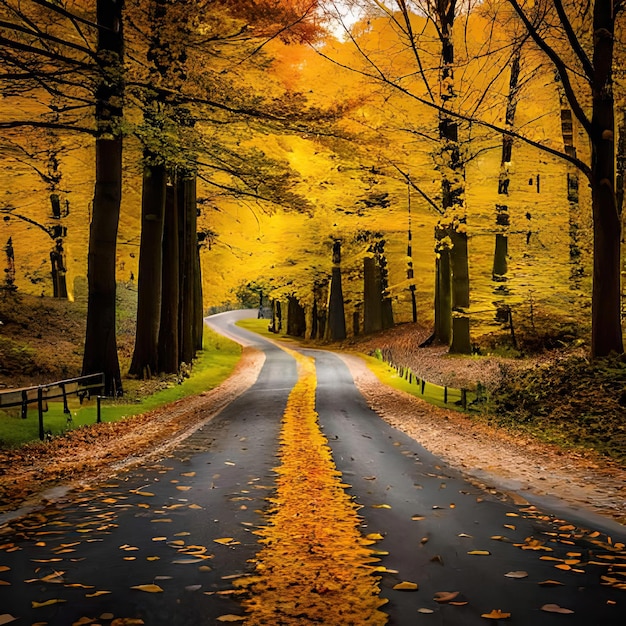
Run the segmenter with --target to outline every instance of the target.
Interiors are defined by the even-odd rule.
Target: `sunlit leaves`
[[[144,584],[142,585],[138,585],[130,587],[132,589],[149,593],[160,593],[164,590],[159,586],[155,584]]]

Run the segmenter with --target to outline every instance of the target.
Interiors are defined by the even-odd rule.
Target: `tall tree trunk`
[[[510,223],[509,209],[508,204],[498,203],[496,206],[495,223],[498,230],[496,234],[492,274],[492,280],[499,283],[506,282],[508,270],[508,235]],[[505,117],[505,128],[513,131],[518,100],[519,82],[521,63],[521,49],[517,48],[512,58],[509,82],[509,87]],[[510,165],[512,158],[513,138],[503,134],[500,170],[498,181],[498,195],[509,196],[510,176]]]
[[[166,188],[166,197],[163,244],[162,281],[162,292],[160,316],[158,347],[158,370],[167,373],[174,373],[178,372],[180,362],[179,355],[179,311],[180,287],[179,230],[178,226],[179,216],[177,201],[177,191],[175,183],[175,172]]]
[[[200,248],[197,241],[197,219],[194,228],[195,239],[194,272],[194,347],[196,352],[201,351],[203,347],[204,315],[203,296]]]
[[[380,283],[380,273],[374,258],[369,256],[363,258],[364,289],[363,328],[364,333],[368,334],[382,330],[382,313]]]
[[[306,319],[305,310],[295,296],[288,296],[288,305],[287,334],[296,337],[304,337],[306,330]]]
[[[164,165],[149,163],[155,156],[146,153],[143,178],[141,233],[138,284],[138,300],[134,351],[129,373],[140,378],[148,378],[158,371],[158,344],[162,291],[162,272],[164,219],[166,195],[166,171]]]
[[[620,276],[621,260],[620,256],[621,220],[615,193],[614,101],[612,85],[613,55],[615,20],[612,2],[596,0],[594,7],[593,27],[594,31],[593,77],[592,84],[591,164],[594,249],[592,308],[592,357],[606,356],[612,352],[624,353],[621,326]]]
[[[196,197],[196,181],[195,174],[186,171],[181,177],[179,191],[179,209],[181,213],[181,221],[179,225],[180,241],[180,284],[179,333],[180,357],[183,363],[191,364],[195,355],[194,327],[196,322],[195,311],[196,298],[195,293],[195,274],[196,266],[195,257],[197,250],[196,222],[197,218]]]
[[[469,271],[465,208],[463,199],[465,184],[459,141],[457,119],[441,111],[439,119],[439,134],[443,146],[441,156],[443,218],[438,227],[442,232],[441,236],[436,236],[436,244],[439,257],[435,298],[447,298],[447,281],[451,286],[451,318],[445,320],[441,317],[448,314],[447,300],[435,303],[435,338],[444,342],[446,332],[450,329],[450,351],[455,352],[468,352],[470,344],[469,320],[461,322],[453,320],[468,317],[466,310],[469,306]],[[442,104],[450,109],[456,96],[454,82],[454,54],[453,29],[457,0],[437,0],[435,10],[441,45],[440,89]],[[443,271],[451,273],[444,277]]]
[[[450,260],[450,248],[447,240],[446,230],[438,226],[435,230],[436,250],[435,289],[434,330],[434,336],[436,340],[449,345],[452,337],[452,290]]]
[[[122,395],[122,388],[116,338],[116,244],[120,210],[122,181],[122,147],[121,124],[123,112],[124,83],[123,76],[123,33],[122,24],[123,0],[97,0],[98,40],[97,48],[101,74],[96,91],[96,123],[98,130],[95,144],[96,160],[95,183],[92,218],[90,227],[88,261],[88,306],[85,345],[82,371],[83,375],[101,372],[105,374],[105,394],[110,395]]]
[[[328,312],[328,324],[327,328],[328,338],[332,341],[340,341],[346,339],[346,329],[344,305],[342,288],[341,263],[341,243],[337,240],[333,246],[333,264],[331,278]]]

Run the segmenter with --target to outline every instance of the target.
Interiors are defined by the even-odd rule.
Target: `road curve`
[[[220,624],[224,616],[246,616],[232,585],[233,578],[252,573],[262,550],[256,530],[268,526],[268,499],[276,495],[282,421],[297,381],[303,377],[298,356],[233,324],[251,312],[235,312],[211,317],[207,322],[218,332],[263,351],[266,359],[256,383],[209,423],[162,460],[111,478],[109,482],[71,495],[0,529],[0,582],[0,611],[0,615],[12,615],[24,623],[70,624],[111,623],[117,618],[161,626]],[[626,613],[626,533],[606,533],[534,508],[515,504],[497,493],[483,492],[412,439],[387,424],[368,408],[341,359],[329,351],[299,350],[315,367],[316,386],[314,406],[342,485],[359,512],[358,529],[362,536],[380,537],[372,548],[388,553],[372,577],[378,581],[388,624],[464,626],[497,622],[526,626],[576,625],[615,626],[623,624]],[[315,595],[332,599],[333,590],[299,589],[299,601],[305,606]],[[375,623],[365,614],[360,621],[325,621],[330,625]],[[274,620],[275,624],[315,623],[302,617],[295,621]],[[411,590],[393,589],[401,582],[416,583]],[[298,585],[298,567],[293,568],[291,585]]]

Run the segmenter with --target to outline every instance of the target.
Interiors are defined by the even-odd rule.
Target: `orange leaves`
[[[410,591],[417,591],[418,589],[418,584],[413,582],[408,581],[404,581],[402,582],[397,584],[393,586],[394,591],[395,590]]]
[[[246,624],[262,626],[279,622],[286,625],[303,623],[307,621],[333,624],[366,622],[374,626],[386,623],[386,615],[378,609],[385,602],[378,598],[378,579],[371,564],[376,559],[366,545],[384,539],[381,533],[371,533],[365,539],[359,532],[359,519],[356,506],[347,493],[333,462],[327,442],[318,425],[315,410],[315,366],[311,359],[289,351],[298,362],[299,378],[290,395],[284,415],[281,432],[280,465],[276,470],[278,477],[270,524],[258,531],[263,547],[256,556],[257,575],[234,583],[250,592],[244,603],[247,613]]]
[[[546,604],[541,607],[542,611],[554,613],[565,614],[573,614],[575,611],[565,608],[561,607],[556,604]]]
[[[164,591],[159,585],[153,584],[144,584],[142,585],[131,586],[131,589],[149,593],[160,593]]]
[[[493,609],[490,613],[482,614],[481,617],[494,620],[507,619],[511,617],[511,613],[502,612],[500,609]]]

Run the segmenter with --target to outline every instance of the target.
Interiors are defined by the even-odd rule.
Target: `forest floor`
[[[507,491],[516,500],[531,495],[560,497],[572,507],[597,513],[626,524],[626,464],[583,446],[575,448],[541,440],[529,429],[503,428],[489,414],[469,415],[454,410],[435,408],[418,398],[381,384],[355,352],[367,353],[394,346],[397,359],[416,343],[410,332],[421,332],[407,325],[396,330],[341,346],[342,354],[367,402],[388,422],[413,437],[425,447],[487,488]],[[102,424],[76,430],[47,443],[33,443],[17,449],[0,449],[0,513],[40,504],[43,497],[53,497],[64,489],[107,478],[124,467],[140,462],[147,455],[160,455],[201,426],[254,381],[264,361],[259,353],[247,349],[234,375],[216,389],[140,416],[112,424]],[[0,298],[0,386],[13,387],[58,379],[79,374],[84,314],[65,303],[20,296],[19,300]],[[514,361],[493,357],[462,359],[447,356],[441,347],[415,351],[412,369],[430,381],[458,385],[479,381],[493,389],[515,368],[526,372],[564,357],[540,355],[535,359]],[[129,353],[133,334],[120,338],[120,353]],[[151,386],[143,384],[140,392],[147,393]]]

